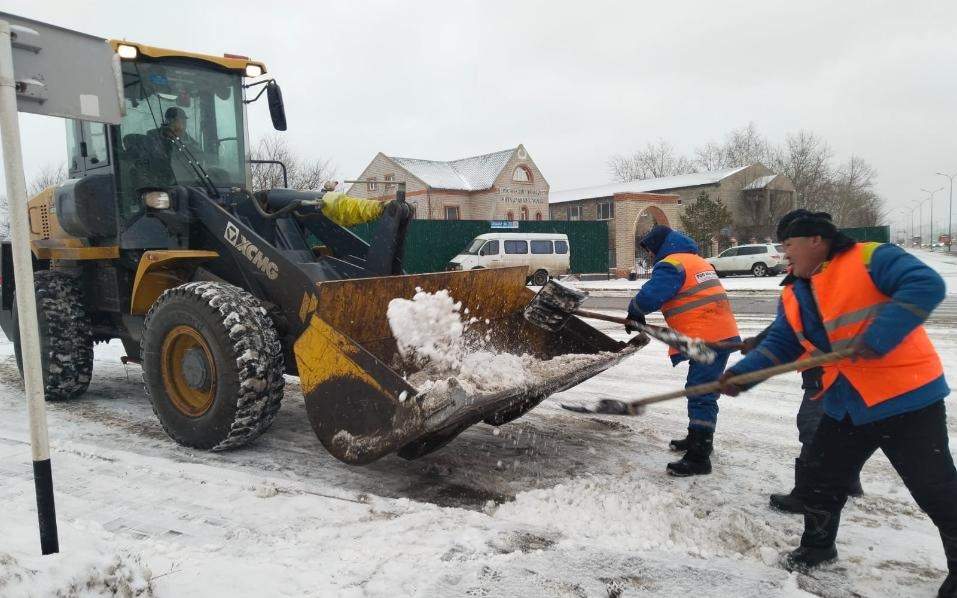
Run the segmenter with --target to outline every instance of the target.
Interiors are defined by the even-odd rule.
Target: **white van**
[[[478,236],[460,253],[449,262],[446,270],[468,270],[482,268],[524,265],[528,268],[527,280],[537,286],[545,285],[549,278],[567,274],[570,267],[570,250],[567,235],[546,233],[487,233]]]

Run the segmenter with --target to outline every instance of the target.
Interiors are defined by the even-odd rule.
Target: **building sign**
[[[546,203],[548,192],[546,189],[539,189],[519,187],[520,188],[498,187],[493,190],[501,195],[500,201],[505,203],[524,204]]]
[[[518,229],[519,225],[518,221],[498,220],[490,221],[490,229]]]

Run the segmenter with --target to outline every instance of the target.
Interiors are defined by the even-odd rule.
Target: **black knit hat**
[[[831,215],[825,212],[813,212],[803,209],[798,209],[790,212],[780,219],[777,229],[777,236],[779,243],[790,237],[803,237],[820,236],[826,239],[835,239],[840,233],[832,221]]]

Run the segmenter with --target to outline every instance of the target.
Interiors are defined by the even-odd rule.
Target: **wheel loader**
[[[141,364],[147,397],[163,429],[176,442],[199,449],[222,450],[245,445],[268,429],[281,405],[286,375],[299,376],[309,421],[326,450],[348,464],[365,464],[392,453],[411,459],[434,451],[477,422],[500,425],[524,414],[552,393],[571,387],[615,364],[639,347],[614,340],[574,317],[557,333],[526,324],[521,312],[534,294],[526,288],[524,267],[407,275],[401,270],[406,231],[412,212],[398,183],[395,198],[383,207],[370,242],[363,241],[325,211],[326,192],[280,188],[251,192],[246,107],[265,93],[275,129],[286,130],[281,90],[262,63],[237,55],[215,56],[158,48],[127,41],[110,41],[121,66],[125,114],[118,126],[66,120],[69,179],[29,199],[29,216],[46,399],[72,400],[86,391],[92,380],[94,343],[120,339],[130,362]],[[555,372],[519,387],[489,394],[469,394],[461,388],[436,400],[407,383],[411,367],[402,360],[385,315],[391,299],[413,297],[417,289],[434,292],[445,289],[468,310],[475,329],[496,349],[546,360],[573,352],[595,355],[586,368]],[[19,365],[19,337],[10,244],[0,243],[0,325],[15,347]],[[177,135],[163,134],[177,120]]]

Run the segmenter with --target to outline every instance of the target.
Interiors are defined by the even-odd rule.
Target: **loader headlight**
[[[171,204],[170,195],[165,191],[147,191],[142,194],[142,199],[145,205],[154,209],[169,209]]]
[[[458,263],[453,262],[449,262],[446,267],[446,271],[455,271],[462,270],[462,265]]]
[[[119,44],[116,51],[120,58],[125,59],[129,59],[131,60],[137,58],[138,54],[138,49],[136,46],[125,44]]]
[[[249,78],[259,77],[263,74],[263,70],[261,66],[254,64],[247,64],[245,68],[245,76]]]

